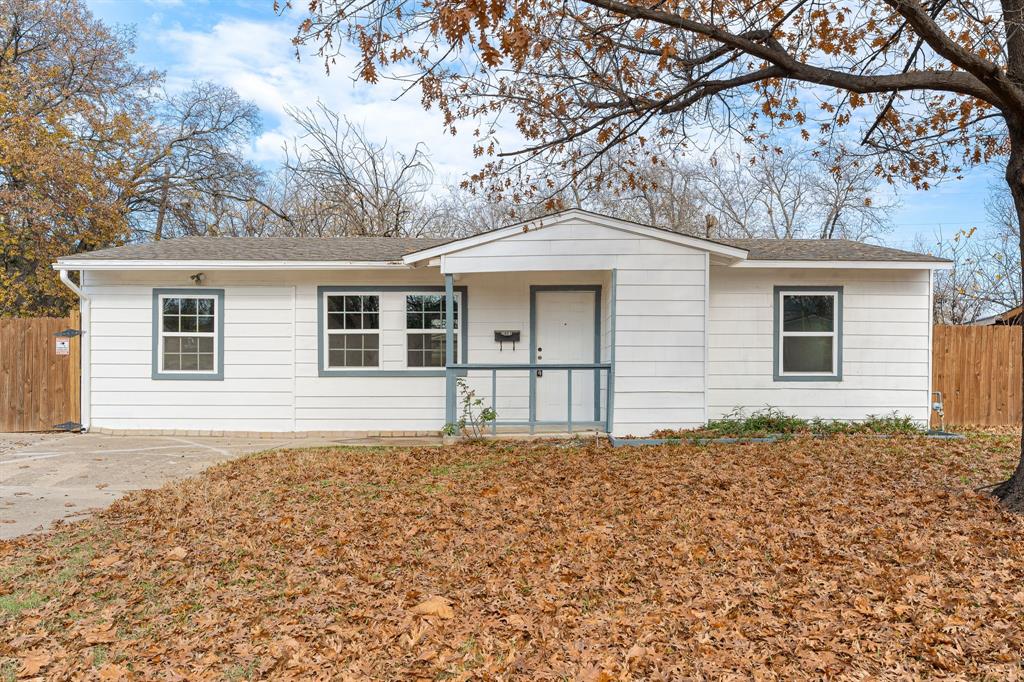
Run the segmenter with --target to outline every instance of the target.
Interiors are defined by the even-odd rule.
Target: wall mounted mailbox
[[[515,344],[520,341],[521,335],[520,330],[494,330],[494,340],[499,343],[499,350],[503,350],[504,343],[512,343],[512,350],[515,350]]]

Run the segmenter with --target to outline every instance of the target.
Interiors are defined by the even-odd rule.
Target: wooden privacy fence
[[[946,425],[1020,425],[1022,417],[1022,377],[1021,358],[1022,328],[1018,326],[952,326],[940,325],[933,328],[933,391],[942,391]],[[933,416],[933,424],[937,424],[937,419]]]
[[[74,312],[70,318],[0,318],[0,432],[51,431],[56,424],[80,421],[80,337],[56,337],[55,333],[70,329],[79,329],[79,316]],[[58,354],[57,339],[66,342],[67,354]]]

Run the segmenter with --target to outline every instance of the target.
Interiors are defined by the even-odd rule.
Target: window
[[[379,366],[380,352],[380,311],[378,295],[345,295],[324,295],[325,317],[326,367],[330,369],[349,368],[375,368]]]
[[[446,296],[438,294],[410,294],[405,297],[406,305],[406,344],[407,368],[428,368],[445,367],[446,311]],[[458,358],[458,339],[460,326],[459,303],[459,295],[456,294],[454,304],[454,356]]]
[[[222,379],[222,348],[223,332],[221,322],[223,295],[222,290],[154,290],[154,354],[153,379],[169,378]]]
[[[837,287],[815,288],[786,288],[776,287],[775,326],[776,332],[775,355],[776,380],[841,380],[841,325],[842,289]]]

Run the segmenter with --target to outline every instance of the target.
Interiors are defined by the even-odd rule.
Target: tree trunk
[[[1014,121],[1008,121],[1011,149],[1006,171],[1006,179],[1011,191],[1019,227],[1024,227],[1024,128]],[[1012,476],[992,489],[992,493],[1009,509],[1019,512],[1024,512],[1024,424],[1022,424],[1022,446],[1021,457]],[[1024,229],[1022,229],[1019,246],[1022,266],[1024,264]],[[1024,362],[1024,347],[1022,347],[1022,362]]]
[[[163,236],[163,227],[167,205],[169,192],[170,172],[170,167],[166,164],[162,179],[161,198],[160,200],[154,233],[154,241],[160,241]]]

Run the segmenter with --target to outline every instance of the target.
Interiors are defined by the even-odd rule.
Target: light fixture
[[[204,273],[200,272],[194,274],[189,277],[195,285],[200,285],[205,277]]]

